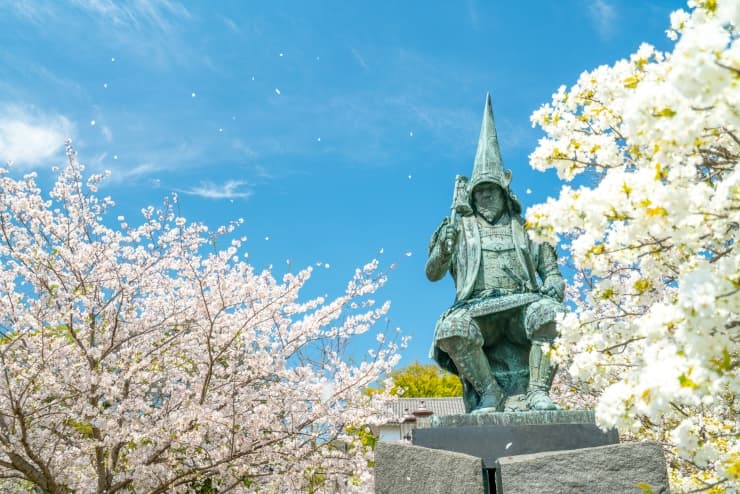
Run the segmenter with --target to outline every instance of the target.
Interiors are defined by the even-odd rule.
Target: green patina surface
[[[556,314],[563,310],[564,282],[558,267],[555,250],[551,245],[532,242],[525,231],[521,205],[510,187],[512,172],[503,168],[490,98],[487,95],[472,177],[456,176],[451,215],[443,220],[430,241],[426,273],[430,281],[437,281],[450,273],[455,283],[456,294],[454,304],[442,314],[436,326],[430,355],[442,367],[458,375],[462,381],[467,412],[477,414],[488,414],[505,411],[554,410],[558,408],[548,396],[555,370],[545,350],[557,335]]]

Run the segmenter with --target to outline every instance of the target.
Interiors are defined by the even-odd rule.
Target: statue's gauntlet
[[[433,247],[426,265],[426,275],[430,281],[436,281],[442,278],[450,268],[451,258],[452,260],[452,254],[448,252],[443,252],[440,243],[444,240],[440,239],[440,241]]]
[[[429,257],[425,269],[427,277],[430,281],[437,281],[444,277],[446,273],[450,268],[452,259],[452,255],[456,242],[456,235],[452,238],[453,242],[453,248],[451,251],[441,244],[448,242],[449,237],[449,219],[445,218],[434,233],[429,244]]]
[[[556,299],[561,302],[564,300],[565,288],[565,283],[562,277],[558,274],[547,277],[544,281],[543,292],[550,294]]]

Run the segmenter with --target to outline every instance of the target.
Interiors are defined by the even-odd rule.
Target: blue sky
[[[441,1],[242,1],[180,2],[173,0],[0,0],[0,160],[12,160],[17,175],[34,169],[48,179],[51,166],[64,164],[63,141],[69,136],[89,171],[111,170],[113,174],[104,191],[118,202],[115,212],[133,221],[140,209],[177,190],[183,215],[214,227],[243,216],[251,261],[258,267],[272,265],[279,276],[290,261],[294,267],[316,266],[306,294],[339,294],[357,267],[377,256],[383,266],[398,264],[377,300],[392,300],[389,326],[413,337],[402,363],[425,361],[436,318],[455,298],[451,279],[432,284],[423,276],[428,238],[442,218],[448,214],[455,174],[471,173],[486,91],[491,91],[504,164],[515,172],[512,186],[526,207],[556,194],[561,185],[555,176],[530,170],[527,157],[542,135],[529,124],[529,116],[563,84],[572,85],[582,71],[629,56],[644,40],[667,50],[668,13],[686,5],[679,0]]]

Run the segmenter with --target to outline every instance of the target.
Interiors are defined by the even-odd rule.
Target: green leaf
[[[675,111],[670,108],[665,108],[661,110],[655,113],[654,112],[654,116],[661,117],[672,117],[676,115],[676,111]]]
[[[697,389],[699,385],[684,374],[681,374],[678,379],[679,379],[680,385],[683,387],[687,387],[693,389]]]
[[[640,81],[639,77],[633,76],[629,76],[631,77],[627,77],[624,81],[624,87],[632,89],[636,88]]]
[[[643,482],[638,482],[640,483],[636,484],[638,488],[639,488],[646,494],[655,494],[652,488],[649,483]]]

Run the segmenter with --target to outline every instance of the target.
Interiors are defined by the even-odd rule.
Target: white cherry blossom
[[[83,177],[83,167],[68,144],[69,166],[59,171],[51,193],[42,192],[33,173],[18,180],[0,169],[0,356],[3,372],[0,384],[0,492],[126,492],[153,493],[194,491],[209,485],[223,492],[371,492],[371,451],[362,445],[357,430],[381,421],[388,394],[364,395],[364,387],[384,377],[399,360],[398,349],[407,343],[399,335],[375,336],[371,355],[351,362],[346,349],[352,336],[373,330],[389,309],[388,303],[373,305],[371,297],[387,280],[376,260],[357,270],[344,294],[333,300],[321,297],[305,300],[298,294],[311,275],[310,268],[275,279],[269,270],[260,271],[237,256],[242,243],[230,235],[241,223],[240,219],[210,234],[206,226],[177,216],[176,197],[169,198],[161,208],[144,208],[139,226],[132,218],[122,232],[106,225],[124,220],[108,214],[113,202],[92,192],[104,176]]]
[[[596,417],[603,426],[615,426],[631,437],[662,441],[668,454],[674,492],[736,492],[740,478],[740,442],[738,438],[740,377],[740,253],[736,247],[740,224],[740,112],[740,3],[732,0],[690,1],[690,12],[678,11],[671,14],[669,37],[676,41],[671,53],[661,53],[645,43],[630,58],[583,73],[572,88],[560,87],[551,100],[532,115],[533,125],[540,126],[546,134],[529,158],[534,169],[555,169],[561,178],[574,183],[564,186],[558,198],[528,209],[527,220],[535,237],[560,242],[575,267],[574,287],[569,290],[574,309],[561,320],[562,335],[552,353],[566,365],[575,384],[598,398]]]

